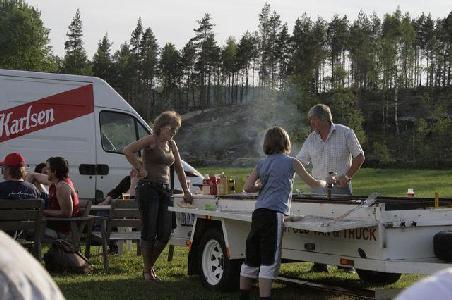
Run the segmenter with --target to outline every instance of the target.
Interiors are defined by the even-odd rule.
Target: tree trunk
[[[394,102],[395,114],[394,118],[396,129],[396,133],[398,137],[400,135],[398,119],[398,90],[397,83],[395,84],[394,93]]]

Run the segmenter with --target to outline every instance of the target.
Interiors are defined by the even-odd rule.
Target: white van
[[[149,133],[151,129],[135,110],[111,87],[105,81],[94,77],[9,70],[0,70],[0,152],[1,160],[8,152],[20,152],[26,159],[30,169],[53,156],[61,156],[68,160],[70,167],[70,176],[73,180],[81,198],[99,200],[128,174],[131,168],[122,152],[123,147]],[[184,162],[184,169],[192,185],[202,183],[202,176],[193,168]],[[181,189],[176,176],[174,189]]]

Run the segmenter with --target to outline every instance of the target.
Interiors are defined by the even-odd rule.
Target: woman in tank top
[[[145,280],[152,281],[159,280],[154,269],[154,265],[157,259],[169,240],[172,228],[172,216],[167,207],[172,206],[169,187],[170,179],[170,166],[174,164],[177,175],[184,193],[184,201],[191,203],[193,199],[186,182],[186,180],[177,146],[173,138],[177,131],[181,125],[181,118],[175,111],[169,111],[161,113],[155,120],[154,123],[153,133],[137,141],[130,144],[123,149],[124,154],[133,167],[137,170],[139,179],[136,190],[136,199],[138,203],[142,219],[141,243],[144,265],[143,275]],[[136,153],[143,150],[143,158],[141,163],[136,154]]]
[[[45,216],[56,217],[73,217],[80,216],[79,201],[78,196],[73,183],[69,176],[69,168],[68,163],[63,157],[51,157],[46,162],[47,174],[35,173],[27,174],[27,179],[31,182],[37,181],[36,182],[49,186],[49,193],[48,206],[43,212]],[[60,221],[47,221],[47,227],[59,233],[67,234],[70,230],[70,225],[68,222]],[[46,232],[47,235],[50,232]]]

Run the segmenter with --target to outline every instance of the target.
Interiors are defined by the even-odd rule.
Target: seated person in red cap
[[[14,200],[19,199],[37,199],[39,194],[35,186],[24,180],[26,174],[25,167],[26,163],[24,157],[19,153],[9,153],[5,158],[0,164],[3,168],[3,177],[6,180],[0,183],[0,199],[10,199]]]
[[[34,173],[30,173],[30,178],[28,180],[32,181],[36,180],[38,182],[45,185],[49,185],[49,192],[48,207],[44,211],[44,215],[54,217],[73,217],[80,216],[79,201],[73,182],[68,175],[69,169],[67,161],[61,157],[51,157],[46,161],[47,169],[47,174]],[[66,222],[53,221],[51,222],[47,222],[48,227],[59,233],[68,233],[70,230],[70,225]]]

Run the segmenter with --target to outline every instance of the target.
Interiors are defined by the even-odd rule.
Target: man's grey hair
[[[323,121],[327,121],[331,123],[332,123],[332,116],[330,108],[327,105],[323,104],[316,104],[309,110],[308,115],[308,119],[311,119],[312,117],[316,117]]]

